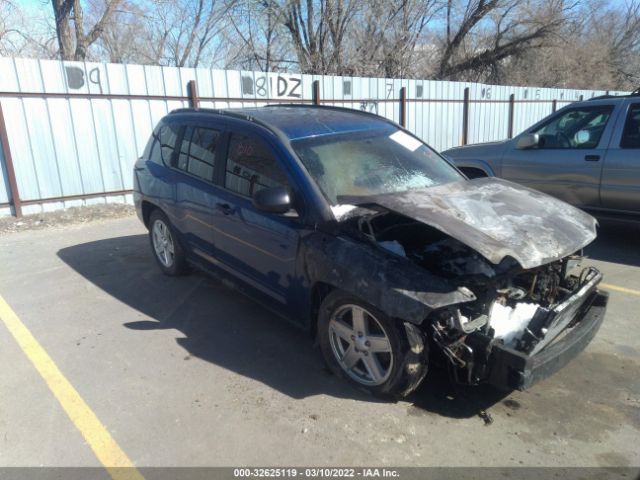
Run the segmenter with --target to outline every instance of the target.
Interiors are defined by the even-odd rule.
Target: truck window
[[[583,149],[596,148],[613,110],[613,106],[586,106],[568,110],[552,118],[545,125],[530,133],[537,133],[540,137],[540,149]]]
[[[640,104],[635,104],[630,106],[622,135],[620,146],[621,148],[630,149],[640,149]]]

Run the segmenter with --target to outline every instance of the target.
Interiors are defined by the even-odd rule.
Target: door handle
[[[599,161],[600,159],[600,155],[585,155],[584,160],[587,161]]]
[[[231,214],[235,212],[235,209],[228,204],[226,203],[216,203],[215,207],[225,215],[227,215]]]

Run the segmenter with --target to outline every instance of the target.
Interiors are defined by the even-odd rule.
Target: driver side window
[[[531,133],[538,134],[540,138],[540,149],[587,149],[596,148],[613,110],[613,106],[594,106],[592,107],[580,107],[568,110],[554,117],[541,127]]]
[[[232,133],[230,141],[225,174],[225,187],[230,190],[242,195],[251,197],[257,191],[269,187],[288,186],[287,178],[269,148],[259,139],[253,136]]]

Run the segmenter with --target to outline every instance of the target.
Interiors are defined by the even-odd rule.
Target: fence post
[[[199,101],[197,89],[197,85],[195,80],[190,80],[187,85],[187,89],[189,98],[190,107],[193,108],[198,108],[199,104]]]
[[[468,143],[468,136],[469,114],[470,92],[469,86],[464,89],[463,111],[463,115],[462,138],[462,144],[465,145]]]
[[[400,92],[400,104],[399,108],[400,108],[399,114],[400,124],[401,126],[406,128],[407,114],[407,102],[406,87],[401,87]]]
[[[4,160],[7,174],[11,197],[11,204],[13,205],[14,215],[18,218],[22,217],[21,201],[20,200],[13,162],[9,144],[7,131],[1,101],[0,104],[0,147],[2,150]]]
[[[555,98],[552,102],[552,113],[555,113],[557,109],[557,101]]]
[[[314,80],[312,84],[312,100],[314,105],[320,105],[320,81],[318,80]]]
[[[514,119],[515,99],[515,94],[511,94],[509,98],[508,124],[508,137],[509,139],[513,138]]]

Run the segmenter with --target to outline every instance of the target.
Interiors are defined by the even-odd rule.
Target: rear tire
[[[326,364],[335,374],[344,378],[354,385],[375,395],[394,398],[405,397],[417,388],[427,373],[428,359],[427,346],[418,328],[410,324],[403,324],[391,319],[382,312],[354,297],[340,291],[333,291],[321,303],[318,321],[318,339]]]
[[[174,228],[166,215],[159,208],[152,211],[149,220],[149,237],[152,251],[157,262],[164,274],[171,276],[177,276],[182,275],[188,272],[188,268],[185,253],[179,241]]]

